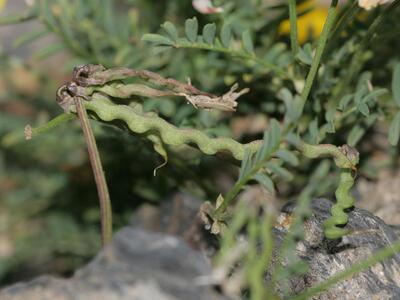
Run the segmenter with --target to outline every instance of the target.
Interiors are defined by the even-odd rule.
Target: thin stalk
[[[335,20],[335,16],[337,8],[338,0],[333,0],[328,11],[327,19],[326,19],[320,38],[319,38],[315,56],[311,65],[311,67],[306,79],[306,83],[301,95],[302,107],[303,111],[305,104],[307,101],[312,87],[318,70],[321,59],[323,53],[329,36]]]
[[[291,47],[293,58],[295,58],[298,52],[299,46],[298,42],[297,23],[297,15],[296,0],[290,0],[288,1],[289,11],[290,29],[290,33]]]
[[[220,219],[232,200],[236,197],[246,183],[254,177],[257,173],[264,165],[270,158],[270,157],[267,159],[262,161],[255,164],[249,172],[238,181],[235,184],[232,188],[224,198],[224,200],[219,207],[215,210],[214,214],[214,218],[216,219]]]
[[[11,132],[5,135],[0,141],[1,144],[7,147],[14,145],[24,140],[24,134],[25,136],[25,140],[29,140],[39,135],[47,132],[59,126],[64,123],[76,118],[75,114],[69,114],[65,113],[58,116],[51,120],[47,123],[43,125],[32,128],[29,124],[25,128],[24,133],[21,132],[21,130]]]
[[[112,212],[110,199],[108,189],[97,146],[86,110],[83,105],[80,97],[74,97],[76,108],[81,125],[84,134],[90,160],[97,188],[100,203],[101,223],[101,235],[102,245],[105,246],[110,240],[112,236]]]
[[[70,113],[65,113],[58,116],[51,120],[47,123],[41,126],[34,128],[32,128],[32,136],[35,136],[44,133],[53,129],[61,125],[62,124],[67,122],[73,119],[75,119],[75,115]]]
[[[32,9],[29,10],[20,15],[11,15],[5,16],[0,18],[0,26],[10,25],[24,22],[29,21],[36,18],[37,17],[37,13],[36,10]]]

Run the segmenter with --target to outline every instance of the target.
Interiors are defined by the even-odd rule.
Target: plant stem
[[[76,118],[77,117],[73,114],[69,113],[70,114],[65,113],[58,116],[51,120],[47,123],[41,126],[34,128],[32,128],[32,136],[35,136],[46,132],[55,128],[64,123]]]
[[[253,178],[256,174],[265,164],[270,158],[268,157],[269,158],[255,164],[249,172],[238,181],[235,184],[232,188],[228,193],[219,207],[215,210],[214,214],[214,218],[217,219],[221,218],[223,213],[225,212],[230,203],[238,194],[246,183]]]
[[[301,111],[303,111],[305,104],[307,101],[313,84],[318,70],[321,59],[323,53],[329,36],[332,28],[334,24],[336,10],[337,8],[338,0],[333,0],[328,11],[327,18],[322,31],[320,38],[319,38],[315,56],[311,65],[311,67],[306,79],[306,83],[301,95],[302,107]]]
[[[289,11],[290,29],[290,33],[291,47],[293,58],[295,58],[298,52],[299,45],[298,44],[297,22],[297,19],[296,0],[290,0],[288,1]]]
[[[0,18],[0,26],[8,25],[25,22],[33,19],[37,17],[37,15],[36,11],[31,9],[32,10],[29,10],[20,15],[11,15],[5,16]]]
[[[24,135],[20,130],[11,132],[7,134],[0,140],[2,145],[8,147],[16,144],[24,140],[25,140],[29,140],[41,134],[51,130],[59,126],[64,123],[76,118],[75,114],[64,113],[54,118],[47,123],[38,127],[32,128],[28,125],[24,128],[30,132],[26,135],[24,139]]]
[[[98,150],[96,143],[86,110],[83,105],[80,97],[74,97],[76,108],[83,132],[84,134],[90,160],[98,192],[100,202],[101,224],[101,235],[102,245],[104,246],[110,241],[112,234],[112,216],[111,203],[110,199],[107,185]]]

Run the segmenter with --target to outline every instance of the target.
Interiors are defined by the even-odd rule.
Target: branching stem
[[[318,43],[314,59],[313,59],[310,70],[307,76],[304,88],[301,95],[302,106],[302,110],[303,110],[308,98],[315,79],[325,47],[332,28],[334,24],[336,11],[338,2],[338,0],[333,0],[328,11],[327,19],[325,23],[320,37]]]
[[[290,32],[291,48],[293,57],[295,60],[296,54],[297,56],[299,46],[298,43],[297,23],[297,19],[296,0],[289,0],[288,4],[289,6],[289,12],[290,28]]]

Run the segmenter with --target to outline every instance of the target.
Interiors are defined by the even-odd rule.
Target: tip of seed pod
[[[25,139],[28,140],[32,139],[32,128],[29,124],[25,126],[24,131]]]

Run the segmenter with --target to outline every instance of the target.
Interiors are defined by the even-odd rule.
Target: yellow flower
[[[327,15],[327,10],[326,6],[322,5],[315,5],[313,1],[308,1],[303,4],[298,6],[298,11],[301,11],[314,5],[317,6],[309,12],[297,18],[298,36],[299,43],[305,43],[309,37],[317,37],[321,34]],[[280,24],[279,31],[282,34],[290,34],[290,24],[289,20],[285,20]]]
[[[4,8],[6,4],[6,1],[8,0],[0,0],[0,10],[1,12]]]

